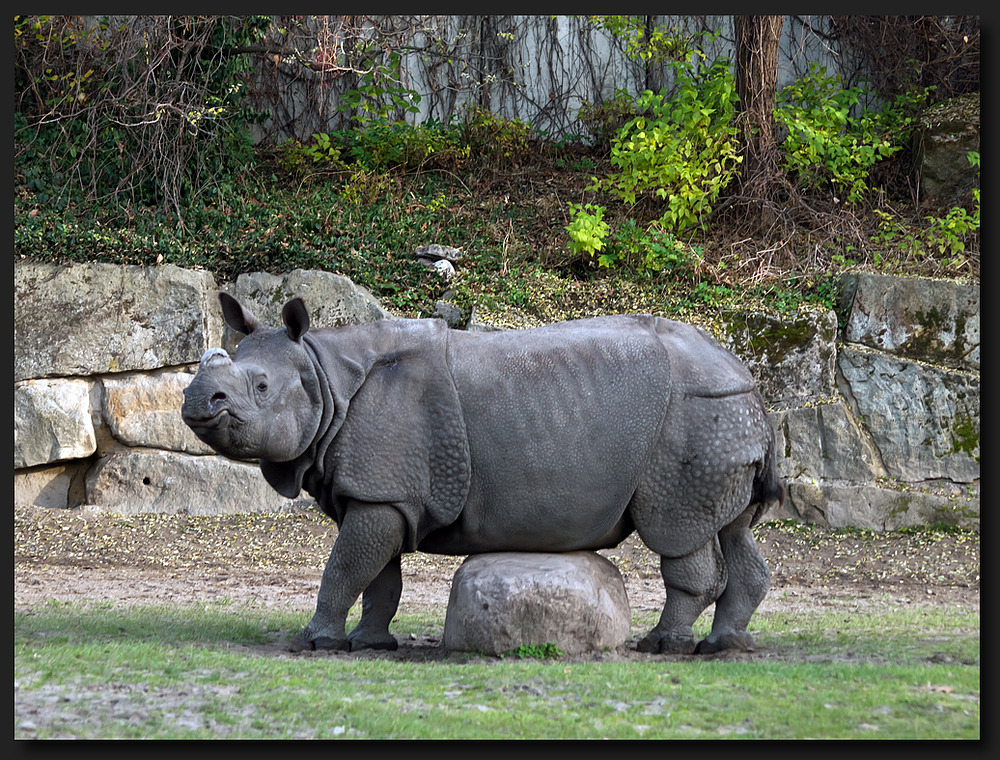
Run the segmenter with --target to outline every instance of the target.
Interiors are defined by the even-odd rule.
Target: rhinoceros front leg
[[[398,642],[389,632],[389,625],[397,610],[402,588],[401,571],[401,557],[398,555],[391,559],[375,579],[364,591],[362,597],[362,613],[358,624],[348,635],[350,650],[371,649],[385,649],[394,650],[398,648]]]
[[[402,582],[393,580],[399,577],[398,559],[405,535],[405,520],[396,509],[387,505],[354,505],[348,508],[321,579],[315,615],[291,645],[290,650],[323,649],[349,650],[352,643],[345,631],[348,612],[361,593],[374,584],[370,608],[379,610],[354,638],[362,646],[371,639],[376,619],[385,618],[385,600],[395,594],[393,606],[398,602],[398,592],[393,592],[393,586]],[[386,569],[392,562],[394,569]]]
[[[717,601],[711,633],[697,645],[696,653],[705,654],[726,650],[753,651],[754,641],[747,630],[750,619],[769,589],[770,581],[770,571],[760,551],[750,528],[753,513],[756,505],[752,505],[739,518],[719,532],[720,545],[726,563],[728,578],[725,589]]]

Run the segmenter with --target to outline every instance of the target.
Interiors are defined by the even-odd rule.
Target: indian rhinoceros
[[[638,645],[639,651],[685,653],[752,648],[747,623],[768,590],[770,573],[750,530],[770,504],[782,501],[785,492],[776,472],[774,432],[750,373],[734,356],[693,326],[648,315],[620,315],[568,321],[526,330],[471,332],[450,330],[441,319],[385,320],[369,324],[309,330],[309,315],[301,298],[284,305],[281,328],[266,327],[231,295],[219,294],[226,323],[244,336],[232,358],[221,348],[207,350],[184,396],[183,419],[204,442],[229,458],[258,459],[264,477],[280,494],[294,499],[304,488],[340,528],[321,581],[315,614],[291,649],[396,648],[389,626],[401,596],[401,553],[417,551],[456,555],[503,551],[565,552],[615,547],[634,531],[659,556],[666,597],[659,623]],[[691,625],[713,601],[716,605],[711,633],[696,645]],[[346,617],[360,595],[363,609],[357,626],[346,636]]]

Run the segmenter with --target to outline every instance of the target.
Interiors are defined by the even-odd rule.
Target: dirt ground
[[[222,602],[302,611],[304,624],[313,610],[321,573],[336,535],[336,525],[312,509],[286,514],[247,514],[201,517],[182,515],[113,515],[90,509],[14,508],[14,602],[15,612],[53,601],[121,605]],[[980,541],[978,532],[905,531],[901,532],[835,531],[809,526],[767,523],[756,529],[757,539],[772,571],[772,588],[759,610],[792,612],[828,608],[849,611],[877,605],[913,605],[980,610]],[[452,575],[464,558],[417,554],[404,556],[401,613],[446,609]],[[660,609],[664,595],[657,559],[633,536],[616,549],[601,551],[622,571],[632,612]],[[443,656],[439,635],[400,637],[400,650],[378,656],[427,660]],[[634,652],[634,636],[622,651],[594,656],[602,659],[648,657]],[[274,641],[273,654],[286,651],[287,641]]]

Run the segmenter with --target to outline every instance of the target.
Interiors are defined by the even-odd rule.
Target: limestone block
[[[837,329],[836,314],[831,310],[802,310],[794,315],[782,315],[753,312],[730,312],[723,316],[723,344],[744,361],[754,376],[763,397],[769,404],[783,406],[794,405],[805,399],[830,396],[836,393],[835,368]]]
[[[86,499],[88,504],[104,510],[125,514],[154,513],[205,515],[240,512],[280,512],[292,510],[297,502],[281,497],[267,483],[256,464],[239,462],[216,456],[196,456],[155,450],[123,449],[105,456],[87,476]]]
[[[277,275],[259,272],[240,274],[231,293],[265,324],[271,326],[281,326],[281,309],[287,301],[296,296],[303,298],[309,310],[311,329],[363,323],[392,318],[391,314],[383,308],[367,289],[340,275],[323,271],[297,269],[289,273]],[[232,352],[242,336],[225,326],[222,347]]]
[[[780,509],[768,513],[767,519],[782,519],[789,518],[830,528],[852,527],[879,531],[938,524],[956,525],[967,528],[978,528],[980,517],[980,499],[978,486],[968,490],[953,488],[949,494],[943,489],[883,488],[872,483],[860,484],[848,484],[796,481],[787,483],[786,501]]]
[[[899,356],[966,370],[978,370],[980,366],[980,289],[978,284],[863,274],[857,276],[857,283],[845,331],[845,341],[866,346]]]
[[[775,429],[779,476],[784,479],[803,477],[855,481],[867,481],[887,475],[866,434],[861,430],[844,402],[840,400],[832,403],[814,405],[776,412],[771,417]]]
[[[980,92],[964,94],[941,102],[929,108],[921,115],[914,131],[916,139],[919,170],[920,188],[923,197],[934,202],[953,203],[959,201],[964,194],[980,184],[978,170],[969,163],[967,156],[970,151],[980,152],[981,113]]]
[[[476,651],[491,655],[499,655],[524,645],[554,644],[567,654],[618,647],[624,643],[630,631],[630,611],[623,581],[616,567],[607,559],[593,552],[580,551],[567,553],[538,553],[504,552],[472,555],[460,566],[453,579],[444,632],[444,647],[454,651]]]
[[[14,504],[21,506],[31,505],[48,508],[64,508],[76,506],[84,500],[83,482],[86,466],[85,459],[79,461],[14,471]]]
[[[181,418],[180,412],[183,401],[183,391],[194,377],[188,372],[167,370],[159,373],[131,373],[106,377],[102,384],[102,413],[104,421],[114,438],[121,443],[134,447],[151,447],[200,454],[212,454],[213,450],[198,439]]]
[[[972,483],[980,478],[980,395],[978,374],[950,371],[897,358],[876,351],[862,351],[845,345],[837,359],[847,388],[847,392],[872,440],[889,475],[909,483],[938,479],[947,479],[957,483]]]
[[[97,443],[92,417],[90,394],[92,383],[84,380],[36,380],[16,383],[14,389],[14,469],[91,456],[96,451]]]
[[[197,362],[208,347],[219,344],[221,337],[221,311],[216,300],[208,300],[215,289],[214,280],[209,273],[169,266],[149,267],[91,264],[66,266],[53,264],[20,263],[14,269],[14,380],[58,376],[80,376],[136,370],[151,370]]]

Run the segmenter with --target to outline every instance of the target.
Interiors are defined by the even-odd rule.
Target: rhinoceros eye
[[[267,390],[268,386],[266,381],[259,381],[257,385],[257,390],[262,393]]]

